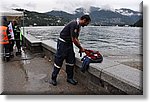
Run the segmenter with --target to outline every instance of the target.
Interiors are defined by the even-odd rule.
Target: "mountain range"
[[[45,26],[48,25],[64,25],[69,22],[69,21],[80,17],[85,14],[89,14],[92,20],[90,24],[93,25],[107,25],[105,26],[112,25],[118,25],[122,26],[127,25],[133,25],[143,17],[141,12],[140,12],[125,8],[110,10],[106,9],[102,9],[98,7],[95,7],[91,6],[89,10],[87,10],[81,7],[82,8],[78,8],[72,13],[68,13],[64,11],[59,11],[53,10],[48,12],[42,13],[41,13],[30,11],[25,10],[25,12],[26,18],[25,16],[26,24],[25,24],[26,26],[33,25]],[[17,9],[16,10],[20,11],[23,9]]]

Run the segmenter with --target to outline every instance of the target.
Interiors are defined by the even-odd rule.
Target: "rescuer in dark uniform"
[[[21,37],[20,28],[18,25],[17,21],[13,21],[12,24],[13,24],[13,28],[15,40],[17,48],[16,56],[17,55],[21,55],[21,43],[20,45],[21,41]]]
[[[62,67],[63,61],[66,60],[66,68],[67,78],[67,82],[72,84],[75,85],[77,84],[77,81],[73,79],[73,73],[75,72],[73,72],[75,61],[75,54],[73,48],[73,43],[78,47],[80,52],[84,52],[84,48],[81,45],[78,39],[79,34],[81,26],[83,27],[88,25],[89,24],[91,20],[89,16],[90,15],[83,15],[81,18],[76,20],[72,21],[66,25],[60,33],[60,36],[57,43],[57,50],[55,55],[54,64],[54,70],[53,70],[51,79],[53,79],[49,82],[55,86],[57,85],[57,83],[56,79],[61,67]]]

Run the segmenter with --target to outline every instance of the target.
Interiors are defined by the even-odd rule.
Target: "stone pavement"
[[[53,62],[44,57],[41,53],[32,54],[31,52],[26,51],[22,53],[22,56],[16,56],[13,58],[8,62],[2,62],[3,68],[3,93],[1,94],[37,94],[56,95],[68,95],[66,94],[73,95],[77,95],[96,94],[85,87],[87,86],[83,86],[80,82],[75,86],[70,84],[66,82],[66,72],[63,70],[61,70],[59,75],[58,78],[58,85],[56,86],[49,84],[50,75],[51,75],[53,68]],[[103,91],[101,91],[103,92],[98,94],[108,94],[107,92]]]

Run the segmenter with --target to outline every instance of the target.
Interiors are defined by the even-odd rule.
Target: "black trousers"
[[[60,70],[60,69],[62,66],[64,59],[66,62],[66,68],[67,78],[69,79],[73,79],[73,72],[75,61],[75,54],[73,48],[73,43],[68,43],[58,40],[57,45],[57,50],[55,55],[54,64],[54,69],[52,73],[52,80],[56,80],[58,74]]]
[[[21,43],[20,39],[16,39],[15,42],[16,40],[16,44],[18,52],[22,51],[21,50],[21,44],[19,43]]]
[[[9,40],[10,47],[8,48],[10,48],[10,52],[13,53],[14,42],[15,44],[14,40]]]
[[[1,44],[1,53],[6,57],[10,57],[10,44]]]

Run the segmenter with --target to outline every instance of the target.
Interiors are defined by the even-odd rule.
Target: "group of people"
[[[4,60],[9,61],[11,57],[12,59],[14,56],[14,46],[15,44],[17,48],[16,55],[21,55],[21,35],[20,28],[17,22],[18,21],[12,20],[14,21],[7,21],[7,17],[3,16],[1,19],[2,23],[1,21],[0,28],[0,38],[1,52],[1,56]]]

